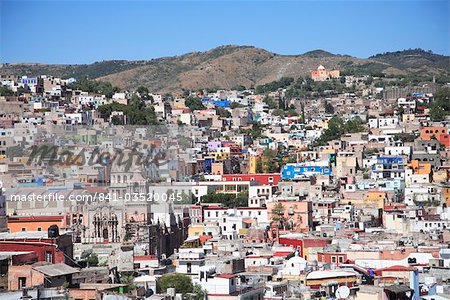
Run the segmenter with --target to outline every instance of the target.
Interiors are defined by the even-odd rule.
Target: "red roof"
[[[285,257],[291,254],[293,252],[291,251],[279,251],[281,252],[276,252],[272,255],[275,257]]]
[[[134,258],[135,261],[140,260],[157,260],[157,258],[153,255],[135,255]]]
[[[64,216],[10,216],[8,217],[8,221],[9,223],[30,222],[49,222],[62,221],[64,218]]]
[[[237,275],[233,274],[219,274],[214,277],[216,277],[220,278],[229,279],[237,277]]]
[[[229,208],[224,207],[214,206],[207,206],[203,208],[206,210],[226,210]]]
[[[377,275],[381,275],[381,273],[385,271],[392,272],[398,272],[413,271],[418,270],[415,268],[410,266],[406,267],[408,266],[395,265],[387,268],[379,269],[375,270],[375,272]]]
[[[199,237],[200,242],[203,243],[210,239],[212,239],[212,236],[208,235],[203,235]]]
[[[399,205],[388,205],[384,206],[384,210],[390,210],[405,209],[406,207],[406,205],[401,205],[401,204]]]

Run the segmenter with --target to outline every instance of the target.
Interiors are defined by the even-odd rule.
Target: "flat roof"
[[[111,289],[119,287],[124,287],[128,285],[124,284],[117,284],[99,283],[80,283],[80,289],[97,290],[104,290]]]
[[[16,251],[18,252],[10,251],[0,251],[0,260],[7,259],[12,257],[16,255],[18,255],[34,253],[33,251]]]
[[[59,263],[61,264],[53,264],[41,266],[33,267],[33,269],[45,275],[53,277],[67,275],[77,273],[80,271],[63,263]]]
[[[347,271],[333,271],[329,270],[331,271],[313,271],[305,276],[307,280],[320,279],[325,279],[330,278],[345,277],[356,276],[356,273]]]
[[[47,231],[22,231],[13,233],[4,232],[0,233],[0,240],[8,240],[19,239],[23,239],[30,238],[28,239],[38,238],[36,239],[43,238],[48,238],[48,235]]]

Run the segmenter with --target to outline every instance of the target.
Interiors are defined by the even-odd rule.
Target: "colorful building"
[[[430,140],[433,136],[438,139],[441,134],[447,134],[448,131],[446,127],[441,127],[425,127],[421,128],[420,135],[420,139],[425,140]]]
[[[331,167],[327,166],[307,166],[294,163],[290,163],[292,164],[287,164],[283,166],[281,175],[282,179],[290,180],[303,178],[318,175],[331,175],[331,171],[332,171]]]
[[[266,173],[262,174],[260,173],[258,174],[225,174],[222,176],[222,180],[225,181],[245,181],[256,182],[260,185],[277,185],[280,179],[281,179],[281,175],[277,173]]]
[[[8,216],[8,229],[10,233],[29,231],[42,231],[47,232],[50,226],[56,225],[60,228],[68,228],[67,220],[65,216]]]
[[[321,81],[326,80],[332,78],[339,78],[340,76],[340,71],[335,69],[331,70],[332,71],[327,71],[324,66],[320,65],[318,68],[310,73],[311,78],[315,81]]]

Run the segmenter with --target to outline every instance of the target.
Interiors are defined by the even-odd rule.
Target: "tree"
[[[127,272],[125,273],[121,273],[120,278],[120,283],[122,284],[126,284],[129,290],[133,290],[136,289],[136,285],[134,282],[135,277],[132,272]]]
[[[266,98],[265,96],[264,103],[266,103],[268,105],[269,109],[276,109],[278,107],[276,101],[272,98],[267,96]]]
[[[431,117],[433,121],[439,121],[444,120],[446,116],[450,114],[450,87],[443,87],[439,89],[438,89],[434,95],[434,100],[431,107],[430,112],[430,117]]]
[[[130,125],[154,125],[159,124],[153,107],[146,107],[142,99],[135,95],[130,99],[129,105],[122,104],[115,102],[100,106],[99,106],[98,110],[104,119],[109,118],[113,111],[121,111],[126,116],[127,124]],[[113,117],[113,124],[119,124],[124,123]]]
[[[346,122],[344,126],[344,132],[347,133],[355,133],[359,132],[364,131],[364,127],[362,125],[362,120],[358,117],[354,117]]]
[[[149,92],[148,88],[144,87],[145,86],[141,86],[137,88],[137,93],[138,93],[142,96],[144,94],[148,94]]]
[[[238,85],[236,86],[235,86],[231,89],[234,90],[238,91],[242,91],[246,90],[246,87],[242,85]]]
[[[0,86],[0,96],[13,96],[14,94],[14,92],[5,86],[1,85]]]
[[[334,114],[334,108],[332,104],[328,101],[325,104],[325,113],[328,114]]]
[[[255,91],[258,94],[262,94],[270,92],[276,91],[281,88],[285,88],[289,86],[294,82],[294,78],[288,77],[282,77],[281,79],[262,85],[256,86]]]
[[[256,139],[262,137],[262,131],[263,127],[260,123],[251,121],[250,124],[252,124],[252,128],[250,129],[240,129],[240,133],[245,133],[251,136],[253,138],[251,139]]]
[[[438,105],[432,105],[431,109],[430,110],[430,116],[433,121],[440,121],[444,120],[447,114],[444,110],[443,108]]]
[[[256,173],[263,173],[263,168],[262,159],[261,157],[257,157],[256,160]]]
[[[196,110],[203,110],[207,108],[203,105],[203,104],[200,98],[196,97],[189,97],[185,99],[185,106],[189,108],[193,111]]]
[[[335,116],[329,120],[328,125],[328,129],[325,130],[319,139],[316,140],[315,145],[324,145],[330,141],[338,139],[345,133],[355,133],[360,132],[366,130],[362,124],[362,120],[358,117],[356,117],[344,123],[343,120],[336,116]]]
[[[120,89],[111,85],[111,83],[94,80],[90,80],[86,78],[85,78],[78,80],[74,83],[70,84],[69,87],[73,89],[77,89],[88,92],[104,94],[107,98],[112,98],[112,97],[115,93],[120,91]]]
[[[265,149],[263,152],[263,159],[262,157],[263,163],[263,171],[266,173],[270,173],[277,172],[279,171],[278,164],[276,160],[276,151],[269,149]]]
[[[195,284],[193,290],[193,295],[192,299],[191,297],[187,298],[190,300],[201,300],[205,299],[206,293],[206,291],[202,289],[201,285]]]
[[[303,102],[301,105],[301,112],[302,122],[304,123],[306,122],[305,109]]]
[[[284,110],[280,109],[275,109],[272,111],[272,115],[277,116],[284,116],[285,113]]]
[[[231,109],[244,107],[245,106],[237,102],[234,101],[230,103],[230,107]]]
[[[148,88],[141,86],[139,88],[138,86],[137,92],[142,100],[148,101],[150,100],[153,104],[153,97],[149,95],[149,91]]]
[[[365,82],[365,85],[370,86],[373,82],[373,77],[371,76],[367,76],[369,77],[365,80],[364,84]]]
[[[99,261],[98,256],[96,253],[91,253],[86,259],[86,261],[89,267],[93,267],[98,265]]]
[[[163,293],[167,291],[168,288],[175,288],[175,292],[183,295],[194,292],[194,287],[191,278],[187,275],[177,273],[175,274],[164,274],[157,282],[157,289],[159,293]]]
[[[395,140],[399,140],[403,142],[403,143],[410,142],[414,142],[416,138],[416,135],[413,133],[408,133],[404,132],[404,133],[395,134],[394,137]]]
[[[237,195],[221,193],[217,193],[213,192],[205,195],[201,197],[201,202],[206,203],[220,203],[229,208],[241,207],[245,207],[248,206],[248,193],[244,192],[240,193]]]
[[[123,120],[120,116],[116,115],[111,118],[111,123],[114,125],[123,125]]]
[[[231,117],[231,113],[226,109],[222,108],[216,108],[216,114],[223,118],[229,118]]]
[[[285,219],[284,216],[284,206],[280,203],[278,203],[272,208],[271,213],[271,217],[272,221],[278,224],[279,228],[282,228],[284,224]]]

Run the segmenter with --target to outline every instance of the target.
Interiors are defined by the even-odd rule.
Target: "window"
[[[192,264],[191,263],[187,263],[187,273],[191,273],[192,269],[191,271]]]
[[[19,277],[18,280],[18,288],[21,289],[25,288],[26,286],[26,277]]]
[[[48,262],[52,263],[53,261],[53,256],[51,251],[46,251],[45,256],[46,262]]]
[[[340,256],[338,258],[339,263],[343,263],[343,258],[344,257]]]
[[[42,228],[41,227],[37,227],[37,231],[42,231]]]
[[[27,231],[25,227],[22,227],[21,230],[23,232]]]
[[[336,257],[334,256],[331,257],[331,262],[334,263],[336,263]]]

